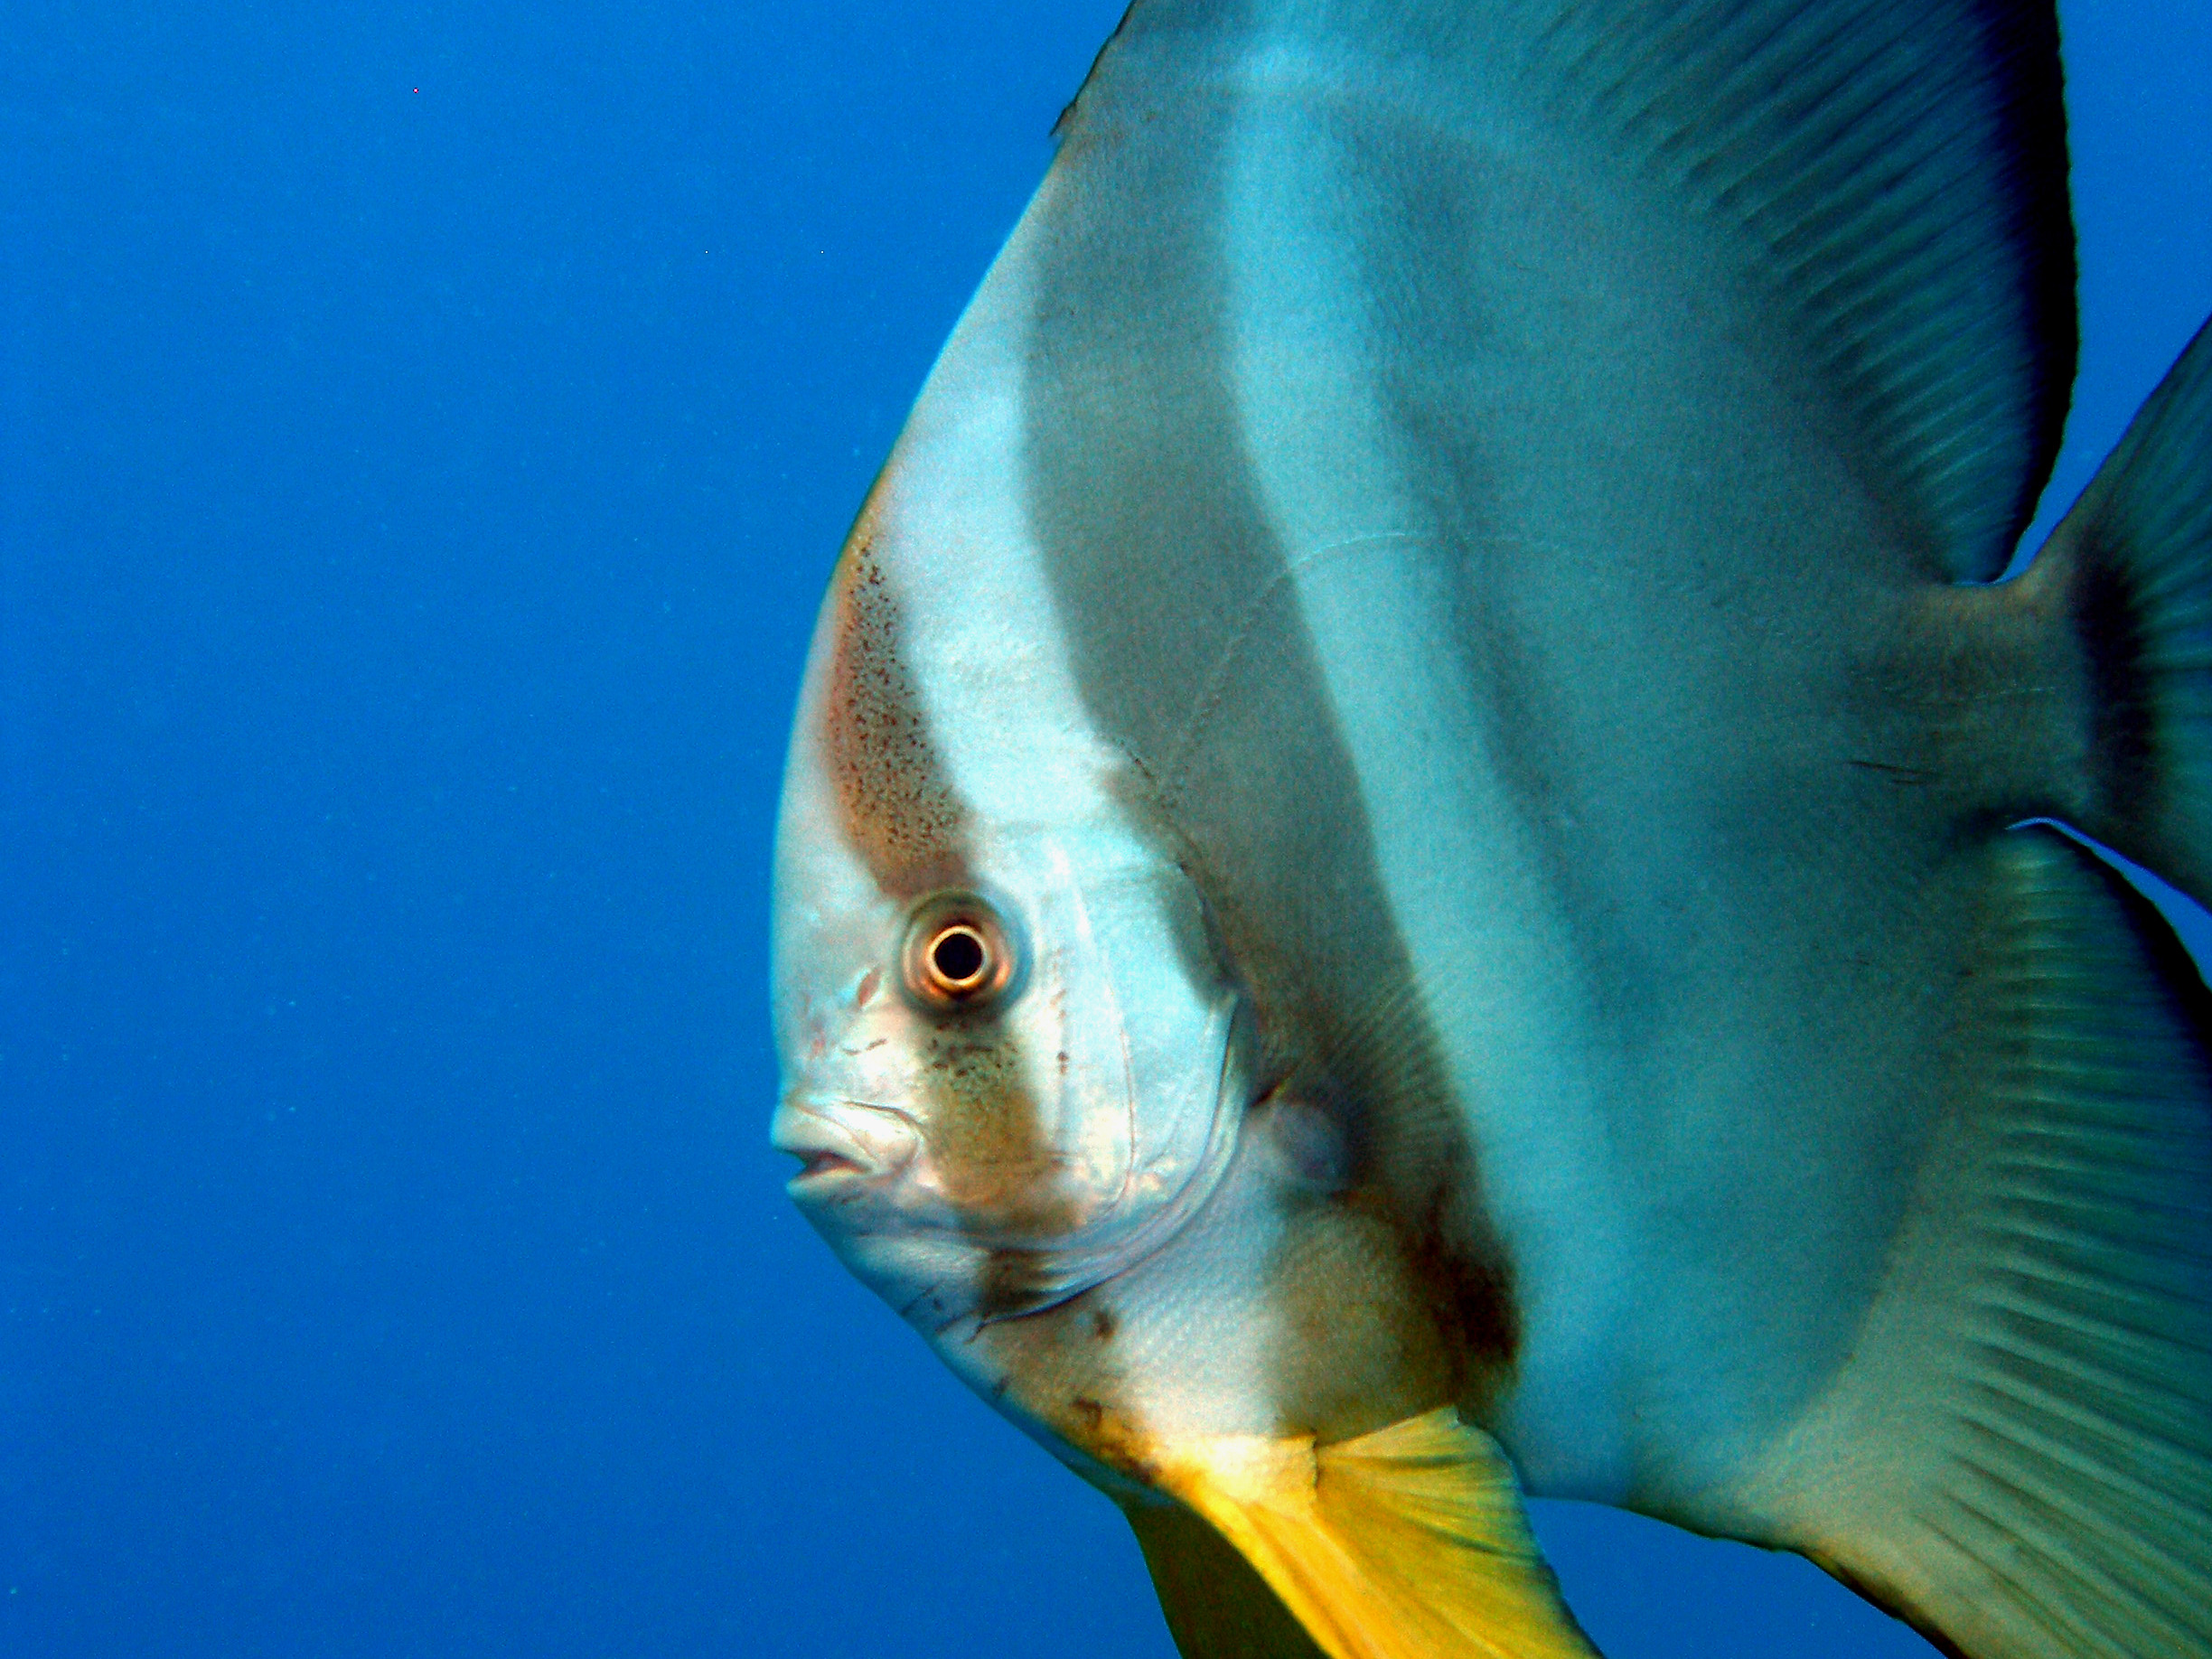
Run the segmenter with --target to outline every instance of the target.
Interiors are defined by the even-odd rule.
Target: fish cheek
[[[988,1247],[978,1309],[987,1319],[1028,1310],[1047,1292],[1049,1256],[1040,1244],[1073,1232],[1080,1219],[1077,1207],[1060,1186],[1061,1160],[1044,1135],[1039,1107],[1029,1087],[1019,1041],[1010,1026],[994,1017],[968,1017],[935,1027],[925,1043],[931,1149],[938,1176],[964,1230]]]

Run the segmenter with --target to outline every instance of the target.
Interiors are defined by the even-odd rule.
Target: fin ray
[[[2078,638],[2089,697],[2092,774],[2079,824],[2094,837],[2175,883],[2200,903],[2212,899],[2212,322],[2199,332],[2138,414],[2110,457],[2020,581],[2029,594],[2060,592]]]
[[[1828,1391],[1717,1509],[1719,1531],[1799,1550],[1975,1659],[2212,1659],[2212,1068],[2204,1047],[2206,994],[2148,906],[2116,875],[2053,830],[2031,827],[1994,846],[1990,898],[1949,1058],[1952,1106],[1928,1154],[1914,1208],[1851,1359]]]
[[[1394,100],[1413,129],[1454,139],[1491,130],[1495,104],[1509,104],[1551,136],[1596,146],[1679,211],[1700,217],[1735,249],[1744,274],[1771,299],[1808,373],[1835,405],[1863,473],[1930,563],[1955,578],[1990,578],[2002,570],[2047,480],[2061,432],[2075,369],[2074,255],[2055,14],[2048,0],[1504,0],[1478,8],[1437,0],[1381,5],[1274,0],[1210,11],[1182,0],[1138,0],[1064,118],[1073,155],[1237,77],[1270,51],[1301,53],[1331,85]],[[1395,250],[1439,268],[1482,251],[1426,243]]]
[[[1572,1619],[1525,1523],[1516,1482],[1501,1451],[1446,1407],[1337,1445],[1317,1448],[1307,1438],[1219,1437],[1167,1448],[1159,1473],[1160,1482],[1229,1541],[1330,1659],[1440,1659],[1470,1654],[1501,1659],[1594,1659],[1595,1652]],[[1206,1659],[1242,1650],[1215,1646],[1198,1649]]]

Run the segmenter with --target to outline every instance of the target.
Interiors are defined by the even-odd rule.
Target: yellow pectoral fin
[[[1161,1486],[1214,1525],[1241,1553],[1331,1659],[1437,1659],[1474,1654],[1506,1659],[1591,1659],[1596,1652],[1570,1614],[1528,1529],[1513,1471],[1498,1447],[1447,1407],[1318,1450],[1309,1438],[1217,1437],[1165,1447],[1157,1473]]]

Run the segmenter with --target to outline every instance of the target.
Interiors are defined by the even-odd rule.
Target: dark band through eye
[[[957,924],[942,931],[932,944],[930,957],[932,966],[947,989],[964,989],[980,980],[989,964],[989,954],[983,940],[971,927]]]

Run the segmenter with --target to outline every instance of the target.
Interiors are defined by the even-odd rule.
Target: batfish
[[[2182,1659],[2212,1654],[2212,1007],[2176,936],[2096,847],[2212,899],[2212,340],[2197,337],[2048,543],[2007,577],[2060,438],[2076,362],[2075,270],[2057,28],[2049,0],[1137,0],[1059,124],[1055,161],[941,355],[833,570],[789,748],[774,875],[775,1145],[801,1160],[789,1190],[834,1249],[973,1387],[1126,1511],[1185,1654],[1383,1659],[1589,1654],[1523,1521],[1523,1493],[1592,1500],[1807,1557],[1969,1659]]]

